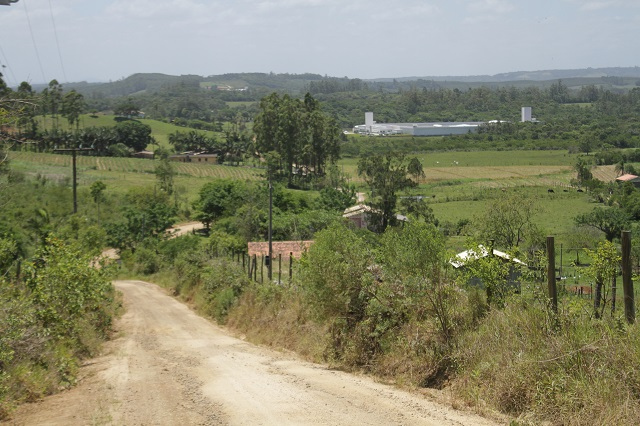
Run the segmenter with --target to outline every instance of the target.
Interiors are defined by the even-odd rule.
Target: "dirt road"
[[[434,403],[421,396],[401,391],[366,378],[328,369],[324,366],[303,362],[292,356],[261,348],[232,337],[223,330],[197,315],[153,284],[137,281],[119,281],[114,283],[124,296],[126,312],[117,324],[118,336],[106,345],[105,355],[88,363],[83,369],[79,385],[73,389],[19,409],[9,424],[26,425],[360,425],[493,425],[493,422]]]

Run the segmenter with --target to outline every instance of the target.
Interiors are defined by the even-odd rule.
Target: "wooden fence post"
[[[279,253],[278,256],[278,285],[282,284],[281,283],[281,269],[282,253]]]
[[[293,258],[293,254],[294,253],[290,252],[289,263],[289,280],[291,284],[292,278],[292,272]]]
[[[625,314],[626,319],[629,324],[633,324],[635,320],[635,309],[634,292],[632,279],[631,262],[631,235],[630,231],[622,231],[622,273],[624,298]]]
[[[264,281],[264,261],[265,256],[263,255],[261,255],[261,262],[260,260],[261,267],[260,278],[261,278],[260,282],[263,283]]]
[[[254,254],[253,261],[253,269],[254,277],[253,275],[254,282],[257,282],[257,254]]]
[[[548,294],[553,310],[556,315],[558,310],[557,305],[557,289],[555,271],[555,255],[554,236],[547,236],[547,257],[548,263],[547,272],[548,290]]]

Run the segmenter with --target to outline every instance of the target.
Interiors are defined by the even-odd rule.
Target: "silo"
[[[523,122],[528,122],[532,121],[532,108],[530,107],[522,107],[522,111],[521,120]]]
[[[373,118],[373,112],[365,112],[365,124],[368,128],[369,127],[373,126],[374,123]]]

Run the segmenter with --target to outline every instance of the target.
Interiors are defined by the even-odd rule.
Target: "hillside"
[[[118,81],[102,83],[75,82],[63,85],[68,89],[75,89],[83,94],[95,97],[107,97],[126,96],[140,93],[156,91],[163,88],[180,85],[208,88],[225,87],[232,91],[247,88],[260,92],[279,91],[298,93],[308,90],[311,82],[336,81],[361,81],[357,78],[323,76],[318,74],[232,73],[228,74],[204,76],[188,75],[175,76],[156,73],[138,73]],[[494,87],[507,86],[524,87],[528,86],[547,87],[554,81],[561,79],[569,87],[580,87],[584,85],[594,85],[609,89],[628,90],[640,82],[640,67],[609,67],[563,70],[520,71],[488,75],[462,76],[420,76],[370,79],[363,81],[371,88],[383,88],[397,89],[405,87],[422,87],[467,89],[481,86]],[[44,87],[35,86],[36,91]]]

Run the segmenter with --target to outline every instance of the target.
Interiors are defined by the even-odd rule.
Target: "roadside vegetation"
[[[313,94],[245,92],[223,93],[203,89],[195,79],[186,85],[155,85],[142,95],[85,99],[53,82],[40,94],[25,85],[0,93],[2,136],[0,168],[0,418],[19,402],[30,401],[73,384],[81,359],[96,354],[101,340],[107,338],[119,305],[108,279],[133,275],[163,284],[204,314],[262,344],[293,351],[336,368],[367,373],[406,387],[445,389],[455,402],[488,415],[506,414],[518,424],[634,424],[640,422],[640,343],[636,324],[628,324],[621,309],[621,290],[615,297],[620,232],[631,229],[637,236],[640,194],[633,185],[612,182],[618,175],[635,172],[640,163],[637,115],[640,110],[639,89],[611,93],[595,86],[570,89],[559,80],[545,88],[475,87],[468,90],[384,84],[374,90],[361,82],[344,80],[295,86]],[[375,110],[380,121],[509,120],[469,135],[441,138],[347,136],[338,129],[358,124],[365,110]],[[269,239],[269,193],[273,201],[272,240],[315,240],[308,252],[294,261],[292,276],[255,280],[248,274],[247,242]],[[560,295],[558,313],[551,310],[543,278],[547,235],[555,235]],[[527,264],[514,284],[512,264],[489,255],[456,267],[451,261],[463,250],[482,251],[494,247]],[[70,156],[55,152],[59,147],[93,147],[92,155],[78,155],[78,211],[74,214]],[[356,228],[340,214],[355,203],[360,191],[370,208],[367,228]],[[171,152],[215,152],[220,165],[169,162]],[[176,223],[195,220],[203,222],[205,231],[169,240],[165,230]],[[96,270],[94,260],[106,246],[116,249],[122,261]],[[540,123],[516,123],[521,105],[532,105]],[[152,148],[155,160],[130,158],[133,152]],[[640,264],[640,240],[633,238],[633,264]]]

